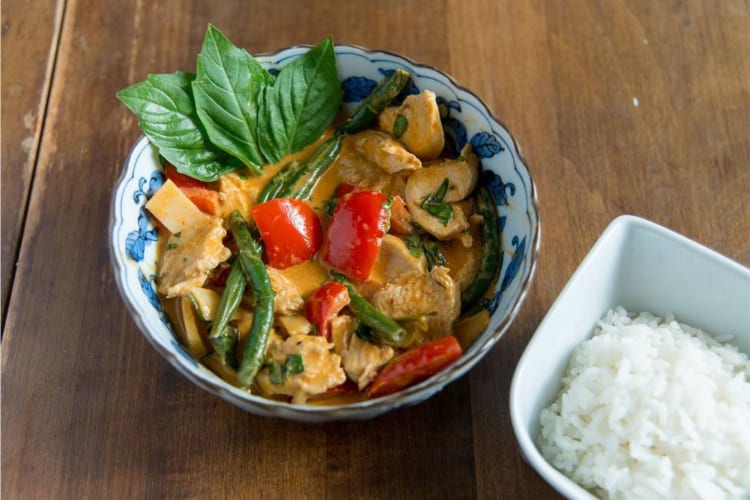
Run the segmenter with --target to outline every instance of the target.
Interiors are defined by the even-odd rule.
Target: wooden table
[[[635,214],[667,226],[746,265],[750,265],[750,66],[747,1],[582,1],[407,0],[399,2],[365,0],[181,1],[5,0],[2,13],[2,493],[4,498],[163,498],[167,497],[362,498],[542,498],[555,494],[520,457],[511,428],[508,409],[509,386],[515,363],[549,306],[600,233],[618,214]],[[218,25],[233,41],[255,53],[293,44],[316,43],[331,33],[337,42],[391,50],[445,70],[484,98],[520,142],[538,187],[543,231],[540,262],[532,291],[511,330],[471,373],[425,403],[366,422],[307,425],[249,415],[191,385],[161,358],[138,331],[115,289],[106,240],[111,192],[129,149],[139,134],[135,119],[115,98],[115,91],[152,73],[192,69],[208,22]]]

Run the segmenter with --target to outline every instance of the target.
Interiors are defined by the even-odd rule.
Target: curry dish
[[[161,227],[156,287],[175,330],[188,351],[226,381],[264,397],[300,404],[338,404],[387,395],[424,380],[453,363],[487,325],[488,313],[478,305],[496,271],[485,269],[487,259],[497,255],[497,236],[488,239],[488,226],[496,226],[495,204],[482,198],[483,188],[477,187],[481,164],[469,145],[448,157],[436,94],[426,90],[395,102],[388,98],[362,127],[357,114],[338,118],[318,141],[255,174],[236,169],[209,183],[183,175],[165,161],[166,181],[145,206]],[[393,78],[380,84],[373,94],[392,84]]]

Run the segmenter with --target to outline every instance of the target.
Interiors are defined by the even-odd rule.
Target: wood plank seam
[[[47,65],[45,72],[45,83],[41,99],[38,131],[34,141],[32,157],[32,165],[28,185],[22,200],[22,215],[17,238],[12,247],[10,254],[14,263],[9,270],[10,275],[7,281],[6,287],[3,291],[2,313],[0,339],[4,336],[8,309],[11,299],[16,272],[15,264],[18,260],[22,245],[31,197],[31,191],[33,187],[39,160],[39,154],[44,134],[51,93],[59,54],[62,29],[64,22],[67,4],[67,0],[60,0],[57,4],[55,15],[54,32],[51,40]]]

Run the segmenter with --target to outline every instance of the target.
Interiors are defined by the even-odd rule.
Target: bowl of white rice
[[[524,459],[552,486],[565,497],[578,499],[603,498],[750,498],[750,269],[666,228],[634,216],[620,216],[611,223],[568,282],[531,339],[518,364],[511,384],[510,403],[512,424]]]

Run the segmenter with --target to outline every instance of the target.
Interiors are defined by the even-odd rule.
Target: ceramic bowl
[[[548,312],[528,344],[516,368],[512,381],[510,395],[511,421],[524,459],[551,485],[564,496],[575,499],[594,499],[593,495],[570,480],[546,461],[536,446],[540,411],[553,401],[561,387],[561,380],[573,351],[580,343],[589,338],[596,324],[610,308],[620,305],[630,312],[646,311],[662,318],[672,312],[677,320],[714,335],[734,335],[733,343],[744,353],[750,353],[750,270],[731,260],[672,231],[646,220],[631,216],[620,216],[612,222],[577,269]]]
[[[354,46],[338,45],[335,50],[344,93],[344,106],[350,111],[369,93],[378,81],[398,68],[404,68],[413,75],[404,92],[415,93],[427,88],[438,95],[449,142],[457,151],[468,141],[481,160],[484,172],[482,178],[493,194],[498,208],[498,223],[502,229],[501,271],[490,298],[484,305],[492,315],[489,327],[456,363],[428,380],[390,396],[339,406],[301,406],[272,401],[231,386],[193,359],[177,340],[157,297],[154,286],[156,249],[159,231],[142,207],[164,180],[156,149],[143,136],[132,148],[114,192],[109,237],[116,282],[136,324],[151,343],[177,370],[203,389],[253,413],[312,422],[340,419],[366,419],[399,407],[423,401],[466,372],[480,360],[507,330],[516,316],[528,291],[535,271],[540,238],[540,230],[536,188],[513,137],[479,98],[442,72],[391,53],[368,50]],[[307,51],[308,47],[295,46],[256,58],[272,72]]]

